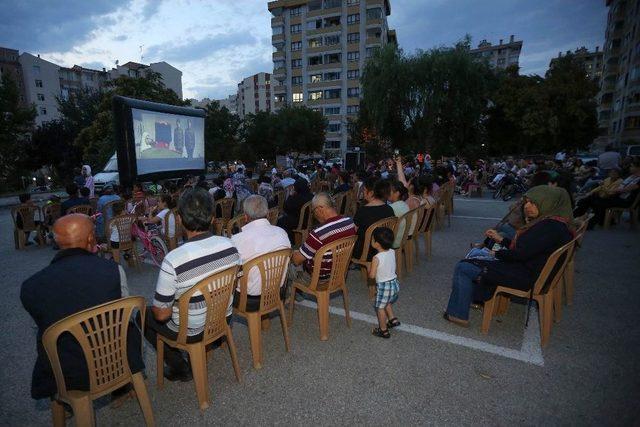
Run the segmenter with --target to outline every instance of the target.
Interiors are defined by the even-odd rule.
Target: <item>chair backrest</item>
[[[417,220],[420,213],[421,208],[419,207],[409,211],[400,217],[398,219],[398,224],[405,223],[403,234],[401,240],[400,247],[402,247],[411,235],[415,234],[415,228],[417,224]]]
[[[253,179],[247,179],[246,182],[248,188],[255,194],[258,192],[258,188],[259,184],[258,184],[257,180]]]
[[[36,213],[40,216],[40,208],[34,205],[32,206],[24,205],[26,206],[18,206],[11,209],[12,218],[14,222],[14,225],[17,229],[17,219],[19,215],[22,222],[22,226],[20,229],[24,231],[34,231],[38,228],[35,222],[34,217]]]
[[[396,229],[398,222],[398,218],[394,216],[379,220],[374,223],[367,228],[364,239],[362,248],[362,253],[360,257],[360,261],[366,261],[367,259],[371,244],[372,236],[374,230],[381,227],[385,227],[389,228],[393,231],[395,236]]]
[[[340,239],[334,241],[321,247],[316,253],[313,262],[313,270],[309,287],[313,290],[317,290],[319,286],[326,287],[331,292],[345,285],[347,273],[357,236],[351,236]],[[320,282],[320,274],[323,261],[326,263],[324,259],[326,255],[331,255],[331,274],[327,281]]]
[[[282,212],[286,196],[285,195],[285,191],[282,189],[280,189],[275,191],[275,196],[277,199],[277,206],[280,212]]]
[[[230,238],[234,233],[235,235],[238,231],[239,233],[240,228],[246,225],[246,219],[244,214],[240,214],[238,215],[237,215],[228,222],[226,226],[226,236]],[[234,229],[238,229],[235,234]]]
[[[114,200],[104,204],[102,208],[102,219],[104,226],[104,231],[105,237],[109,232],[109,227],[108,229],[110,219],[113,215],[113,206],[117,203],[125,203],[121,200]]]
[[[97,197],[93,197],[89,199],[89,200],[94,212],[97,212],[97,203],[99,198]]]
[[[215,340],[224,334],[227,326],[226,319],[227,310],[232,293],[234,291],[237,278],[238,269],[238,264],[213,274],[203,279],[179,297],[179,329],[178,336],[176,341],[180,344],[186,344],[188,327],[189,305],[191,298],[197,293],[201,294],[204,300],[202,303],[206,308],[206,317],[203,335],[203,342],[205,345]]]
[[[437,205],[432,206],[428,207],[427,205],[423,206],[424,212],[415,230],[419,233],[423,233],[427,232],[432,229],[434,223],[435,213],[436,213]]]
[[[341,192],[334,195],[333,198],[334,203],[336,210],[340,215],[344,215],[347,205],[346,207],[347,196],[347,192]]]
[[[319,192],[321,187],[320,184],[320,179],[318,178],[314,178],[310,183],[310,191],[315,194]]]
[[[550,255],[535,283],[533,289],[534,294],[543,294],[550,291],[555,286],[562,276],[566,265],[569,261],[571,256],[571,252],[575,246],[576,238],[571,240],[571,241],[559,248]]]
[[[291,254],[291,249],[286,249],[273,251],[257,257],[245,262],[242,267],[243,271],[243,275],[240,281],[240,301],[238,306],[241,310],[245,310],[247,297],[247,289],[249,273],[253,270],[257,270],[260,274],[261,286],[260,312],[267,312],[279,307],[280,296],[280,288],[286,278]]]
[[[169,210],[165,216],[164,219],[164,228],[163,232],[165,237],[168,239],[170,238],[170,225],[172,221],[174,225],[174,239],[176,235],[178,230],[177,217],[173,210]],[[170,219],[173,218],[173,221]]]
[[[171,209],[171,214],[173,214],[175,219],[175,236],[176,242],[180,240],[185,234],[183,228],[181,219],[178,213],[178,208],[175,208]]]
[[[135,309],[139,311],[143,326],[146,306],[144,298],[139,296],[119,299],[93,307],[67,317],[55,323],[46,329],[42,337],[42,343],[50,361],[56,382],[59,395],[64,398],[67,394],[67,390],[57,348],[58,339],[62,333],[70,333],[79,343],[87,363],[89,377],[90,395],[94,397],[98,397],[114,390],[130,380],[131,372],[127,356],[127,339],[129,323]]]
[[[305,230],[309,228],[311,224],[312,220],[311,209],[311,200],[302,206],[300,212],[297,230]]]
[[[290,196],[294,193],[294,187],[293,185],[289,185],[283,189],[285,195],[284,199],[288,198]],[[283,201],[284,203],[284,200]]]
[[[132,243],[132,227],[135,222],[137,218],[135,215],[129,214],[123,214],[112,218],[109,222],[108,230],[105,236],[108,239],[111,234],[111,227],[112,225],[116,227],[118,232],[119,238],[119,242],[122,249],[122,246],[128,243]]]
[[[218,217],[218,206],[220,206],[221,215],[219,218],[227,220],[231,220],[233,213],[233,209],[235,200],[232,198],[224,198],[217,200],[214,204],[214,216]]]
[[[596,214],[590,213],[584,215],[577,220],[581,223],[576,230],[576,249],[580,248],[589,223],[593,218]]]
[[[89,205],[77,205],[72,207],[67,210],[67,214],[72,214],[77,213],[84,214],[89,216],[93,215],[93,208]]]
[[[276,207],[270,208],[268,212],[267,218],[269,221],[271,225],[276,225],[278,218],[279,214],[279,210],[277,206]]]
[[[62,216],[62,209],[60,203],[51,203],[44,206],[42,210],[43,210],[43,216],[48,225],[55,223],[56,220]]]

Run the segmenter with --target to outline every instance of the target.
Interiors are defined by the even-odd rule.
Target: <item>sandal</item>
[[[387,324],[388,328],[392,328],[400,326],[401,324],[397,317],[395,317],[393,318],[388,320]]]
[[[391,336],[389,331],[388,329],[384,330],[382,330],[378,327],[372,330],[372,335],[383,338],[387,339]]]

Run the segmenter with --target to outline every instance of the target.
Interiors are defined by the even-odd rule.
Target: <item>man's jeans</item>
[[[470,306],[473,301],[483,301],[491,297],[490,293],[483,287],[477,285],[473,282],[483,269],[469,262],[460,261],[455,267],[452,284],[452,289],[447,308],[446,313],[457,318],[464,320],[468,320]]]

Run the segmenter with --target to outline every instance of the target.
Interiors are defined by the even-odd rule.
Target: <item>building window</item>
[[[342,1],[340,0],[324,0],[323,8],[325,9],[336,8],[341,7]]]
[[[47,111],[45,107],[40,107],[39,110],[39,114],[42,115],[47,115]]]
[[[359,69],[355,69],[357,70],[348,70],[347,73],[347,79],[352,80],[360,79],[359,78]]]
[[[339,80],[340,78],[340,72],[330,72],[324,74],[324,81],[328,81]]]
[[[349,33],[347,36],[347,42],[350,44],[359,43],[360,39],[360,33],[356,33],[358,32],[354,33]]]
[[[301,49],[302,47],[302,42],[300,41],[296,41],[298,42],[291,42],[291,51],[296,51]]]
[[[367,19],[382,19],[382,9],[380,8],[373,8],[367,10]]]
[[[322,19],[317,19],[315,20],[307,21],[307,29],[309,30],[313,30],[322,28]]]
[[[354,51],[352,52],[348,52],[347,55],[347,61],[358,61],[359,59],[359,51]]]
[[[373,56],[380,48],[378,47],[369,47],[367,48],[366,49],[366,58],[369,58]]]
[[[348,6],[357,5],[360,3],[360,0],[347,0],[347,4]]]
[[[340,17],[338,16],[336,16],[334,17],[325,18],[324,21],[324,28],[332,27],[341,25],[340,24]]]
[[[302,76],[294,76],[293,78],[292,76],[291,83],[293,85],[302,85]]]
[[[281,60],[276,60],[278,61],[274,61],[274,69],[278,69],[286,67],[285,66],[285,61]]]
[[[301,24],[295,24],[290,26],[290,33],[293,34],[300,33],[301,31]]]
[[[340,44],[340,35],[333,35],[331,36],[327,36],[324,41],[327,46],[335,45]]]
[[[340,147],[340,141],[326,141],[325,144],[325,149],[339,149]]]
[[[317,83],[322,82],[322,74],[314,74],[309,76],[310,83]]]
[[[300,6],[298,6],[290,9],[290,16],[298,16],[300,15],[302,11],[302,7]]]
[[[323,64],[323,59],[322,55],[318,55],[320,56],[310,56],[308,59],[308,65],[312,66],[317,65],[319,65]]]
[[[326,107],[325,110],[324,114],[327,115],[339,115],[340,113],[340,107]]]
[[[40,101],[44,101],[45,99],[45,98],[44,94],[38,93],[37,96],[37,100]]]
[[[334,53],[332,54],[328,54],[324,55],[324,64],[340,63],[341,59],[341,57],[340,53]]]
[[[40,72],[41,70],[40,66],[36,65],[33,65],[32,68],[34,76],[40,76]]]
[[[292,94],[292,99],[294,103],[304,102],[303,101],[303,93],[299,92],[297,92]]]
[[[341,124],[339,123],[329,123],[327,127],[327,131],[330,132],[340,132],[341,128]]]
[[[322,45],[322,38],[320,37],[318,38],[316,38],[308,39],[308,44],[309,48],[321,47]]]
[[[39,88],[42,88],[43,87],[43,83],[42,80],[36,79],[35,82],[35,86]]]
[[[341,95],[341,90],[339,89],[329,89],[324,91],[324,98],[327,99],[339,99]]]
[[[348,88],[347,91],[347,96],[351,98],[354,97],[359,97],[360,92],[360,88],[358,87],[354,87],[352,88]]]
[[[322,99],[323,95],[323,92],[321,91],[312,91],[308,92],[308,100],[318,100]]]
[[[286,101],[285,100],[286,96],[283,94],[277,94],[279,95],[275,95],[274,100],[277,103]]]
[[[352,14],[347,16],[347,24],[352,24],[359,23],[360,21],[360,14],[358,13],[356,14]]]
[[[292,59],[291,62],[291,68],[298,68],[302,67],[302,59]]]
[[[347,106],[347,114],[358,114],[360,109],[359,105],[349,105],[351,106]]]
[[[282,26],[278,26],[276,27],[272,27],[272,34],[275,35],[280,35],[284,33],[284,27]]]

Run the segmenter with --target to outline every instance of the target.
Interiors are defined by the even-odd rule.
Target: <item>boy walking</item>
[[[395,251],[391,249],[394,241],[394,234],[392,230],[385,227],[374,229],[373,236],[373,241],[372,245],[378,252],[373,258],[369,275],[370,278],[375,278],[377,286],[377,293],[374,307],[375,307],[379,323],[379,327],[373,329],[372,334],[375,336],[387,339],[391,337],[388,329],[400,326],[400,323],[393,313],[392,306],[398,299],[399,285],[396,274],[396,268]]]

